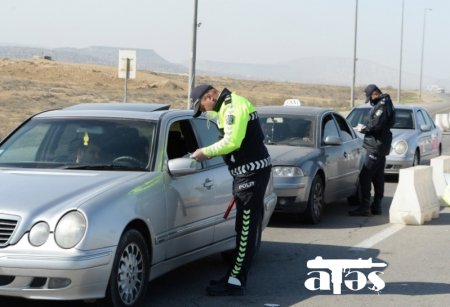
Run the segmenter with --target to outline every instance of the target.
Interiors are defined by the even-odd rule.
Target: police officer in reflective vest
[[[364,134],[364,139],[363,146],[366,150],[366,154],[363,167],[359,176],[360,189],[361,195],[359,207],[348,213],[353,216],[370,216],[371,214],[378,215],[382,214],[381,202],[384,195],[384,172],[386,157],[390,151],[392,139],[392,134],[390,130],[395,121],[395,110],[388,94],[383,94],[379,88],[374,84],[370,84],[365,88],[366,102],[370,102],[372,108],[367,116],[364,124],[359,124],[356,129],[360,132]],[[370,203],[371,197],[371,186],[372,182],[374,186],[374,198],[372,203]]]
[[[225,295],[244,295],[248,272],[250,267],[257,243],[258,228],[262,218],[265,191],[271,174],[271,166],[270,157],[263,141],[264,137],[255,107],[245,98],[229,91],[226,87],[220,92],[211,85],[203,84],[194,88],[191,94],[191,100],[194,111],[193,117],[197,117],[203,112],[217,114],[217,123],[221,134],[217,142],[209,146],[197,149],[190,157],[200,162],[216,156],[223,156],[233,178],[233,189],[232,194],[236,202],[236,220],[235,224],[236,236],[236,246],[234,251],[232,264],[226,275],[218,280],[212,280],[207,288],[207,293],[212,296]]]

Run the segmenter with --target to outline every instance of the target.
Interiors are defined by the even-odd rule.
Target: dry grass
[[[108,66],[66,63],[37,59],[24,60],[0,59],[0,139],[25,119],[38,112],[70,105],[82,102],[96,102],[123,101],[124,91],[124,79],[117,79],[117,68]],[[209,83],[218,88],[226,87],[246,97],[256,105],[281,105],[286,98],[296,98],[304,101],[306,105],[326,107],[344,111],[349,107],[350,88],[341,86],[316,85],[281,82],[242,80],[228,78],[201,76],[197,76],[197,83]],[[137,78],[128,82],[128,101],[137,102],[158,102],[171,104],[172,108],[187,108],[187,76],[148,72],[137,72]],[[405,92],[403,96],[404,102],[417,102],[417,92]],[[356,88],[356,103],[363,103],[363,88]],[[428,93],[423,97],[425,101],[435,102],[437,98]],[[396,93],[395,89],[386,89],[393,97]]]

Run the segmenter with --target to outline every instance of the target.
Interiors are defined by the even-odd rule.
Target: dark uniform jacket
[[[394,123],[395,117],[395,110],[389,95],[383,93],[377,103],[376,102],[366,118],[365,125],[366,127],[361,131],[364,135],[365,133],[363,146],[369,154],[382,155],[388,155],[390,151],[392,139],[392,134],[390,130]]]

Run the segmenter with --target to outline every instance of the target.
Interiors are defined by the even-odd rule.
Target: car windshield
[[[298,146],[315,147],[315,119],[311,116],[299,116],[277,115],[271,115],[259,114],[259,118],[265,138],[264,142],[268,145],[281,145]]]
[[[105,119],[94,118],[90,119],[82,118],[52,118],[46,119],[34,118],[22,126],[3,142],[0,146],[0,167],[43,168],[126,170],[143,170],[147,168],[150,160],[155,128],[155,123],[141,120]]]
[[[402,109],[396,108],[396,115],[395,122],[393,128],[396,129],[414,129],[414,125],[413,114],[412,110],[406,109]],[[369,113],[370,108],[356,108],[348,115],[347,120],[351,125],[352,127],[356,127],[359,123],[363,124],[365,123],[365,119]]]

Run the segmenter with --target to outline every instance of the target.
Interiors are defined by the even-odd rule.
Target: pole
[[[404,0],[402,0],[402,6],[401,21],[401,25],[400,44],[400,50],[399,69],[399,77],[397,93],[397,103],[400,103],[401,97],[401,91],[402,71],[402,58],[403,42],[404,14]]]
[[[419,96],[420,102],[422,99],[422,88],[423,70],[423,62],[424,54],[425,36],[426,18],[426,12],[433,10],[430,8],[425,8],[424,11],[423,24],[422,47],[421,56],[420,75],[420,81],[419,92]]]
[[[356,59],[357,43],[357,31],[358,11],[358,0],[355,0],[355,18],[354,37],[354,43],[353,62],[353,74],[352,78],[351,97],[351,102],[350,106],[352,109],[355,105],[354,101],[355,95],[355,87],[356,69],[356,65],[357,57]]]
[[[198,0],[194,0],[194,13],[193,20],[192,39],[191,60],[190,68],[189,73],[188,87],[187,108],[188,109],[192,108],[191,107],[190,102],[190,96],[195,84],[195,76],[196,54],[196,43],[197,29],[198,25],[197,22],[197,18]]]
[[[127,61],[126,68],[126,72],[124,90],[124,101],[126,104],[127,100],[127,83],[129,78],[130,66],[130,59],[128,58],[125,60]]]

